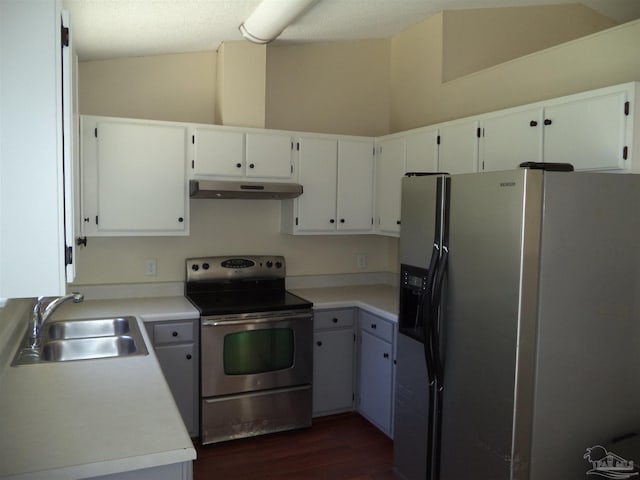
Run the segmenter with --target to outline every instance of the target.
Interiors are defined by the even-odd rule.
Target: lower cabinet
[[[314,349],[313,390],[313,417],[353,410],[354,390],[354,326],[356,314],[356,308],[317,310],[314,313]]]
[[[197,436],[199,432],[198,405],[199,390],[198,383],[199,358],[198,319],[188,320],[150,322],[145,324],[148,333],[152,341],[155,353],[182,417],[190,436]]]
[[[394,323],[365,311],[359,310],[359,378],[357,404],[357,411],[391,438],[393,433],[394,361],[394,349],[395,327]]]

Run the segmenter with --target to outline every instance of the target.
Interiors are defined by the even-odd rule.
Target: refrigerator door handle
[[[440,249],[438,245],[434,244],[429,267],[428,268],[426,286],[426,291],[424,292],[421,304],[422,310],[422,324],[424,337],[423,341],[428,381],[429,385],[433,385],[436,380],[436,372],[434,369],[434,354],[432,346],[432,338],[431,340],[433,318],[432,314],[433,288],[435,275],[440,257]]]
[[[442,297],[442,288],[447,268],[448,258],[448,248],[443,246],[441,256],[437,266],[437,270],[434,276],[431,300],[430,305],[431,310],[428,316],[431,318],[430,325],[430,339],[431,345],[430,349],[432,353],[433,363],[433,368],[439,392],[443,389],[444,371],[441,353],[440,336],[438,325],[438,311]]]

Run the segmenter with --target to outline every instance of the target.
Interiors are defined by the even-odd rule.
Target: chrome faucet
[[[84,295],[79,293],[72,293],[59,297],[39,297],[34,305],[31,319],[29,324],[26,348],[34,350],[38,349],[40,345],[40,335],[45,324],[57,308],[70,299],[75,303],[81,303],[84,299]]]

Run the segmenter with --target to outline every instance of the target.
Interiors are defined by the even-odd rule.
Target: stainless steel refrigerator
[[[461,175],[419,175],[402,178],[401,284],[395,396],[394,470],[398,478],[438,480],[529,480],[578,479],[605,472],[589,452],[615,455],[615,444],[640,432],[640,176],[519,169],[511,171]]]

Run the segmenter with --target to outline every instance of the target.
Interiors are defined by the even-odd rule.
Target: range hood
[[[251,182],[233,181],[190,180],[190,198],[197,198],[222,199],[285,199],[298,197],[303,191],[302,185],[291,183]]]

